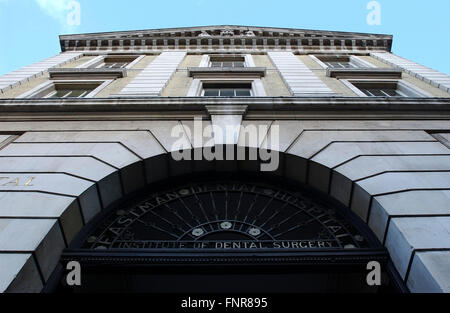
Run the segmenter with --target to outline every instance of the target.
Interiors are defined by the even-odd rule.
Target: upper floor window
[[[356,64],[352,63],[349,61],[327,61],[329,62],[324,62],[328,67],[335,68],[357,68],[358,66]]]
[[[244,68],[245,66],[245,59],[242,57],[226,57],[216,58],[212,57],[210,61],[210,67],[217,68]]]
[[[109,84],[114,80],[59,80],[57,81],[48,81],[19,96],[18,98],[91,98],[98,94],[102,90]]]
[[[425,97],[429,96],[429,94],[414,86],[402,80],[356,80],[351,79],[347,80],[341,80],[357,94],[364,97]]]
[[[251,84],[223,84],[217,83],[219,84],[203,84],[203,96],[208,97],[248,97],[252,96],[251,88]]]
[[[100,56],[96,58],[90,62],[88,62],[85,66],[89,68],[104,68],[119,69],[123,69],[128,68],[132,66],[142,58],[140,56],[132,55],[108,55],[106,56]]]
[[[398,90],[396,85],[395,84],[389,85],[380,85],[374,84],[376,85],[369,84],[371,85],[363,85],[357,86],[366,96],[371,97],[404,97],[408,96],[404,93]]]
[[[126,62],[119,62],[112,61],[108,62],[105,62],[101,64],[98,68],[124,68],[130,63]]]
[[[324,68],[341,69],[364,68],[370,68],[374,67],[374,66],[358,57],[345,55],[344,56],[338,55],[320,55],[316,56],[310,56]]]
[[[46,90],[40,97],[45,98],[82,98],[87,96],[97,88],[101,84],[72,84],[56,83]]]

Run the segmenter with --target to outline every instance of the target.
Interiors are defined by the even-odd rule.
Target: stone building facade
[[[59,36],[62,52],[58,55],[0,77],[0,292],[40,292],[53,282],[61,271],[61,255],[102,212],[115,209],[144,189],[169,179],[184,182],[204,172],[211,176],[227,173],[261,172],[261,159],[174,160],[172,152],[187,151],[193,154],[204,147],[245,147],[247,151],[279,152],[278,166],[266,175],[297,182],[351,212],[369,230],[387,253],[400,283],[410,292],[450,292],[450,110],[450,77],[446,75],[391,53],[392,36],[371,34],[234,26],[206,27],[87,34]],[[223,137],[217,132],[202,132],[210,127],[233,126],[231,136]],[[249,125],[261,130],[256,140],[247,140],[243,131]],[[201,119],[201,140],[194,140],[195,127]],[[233,225],[226,221],[219,226],[228,230]],[[191,232],[199,236],[204,230],[198,227]],[[178,136],[173,135],[177,127],[183,130]],[[250,227],[249,233],[261,231]]]

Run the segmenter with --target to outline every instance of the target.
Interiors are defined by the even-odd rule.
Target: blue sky
[[[381,6],[381,25],[370,26],[367,22],[367,16],[370,12],[367,8],[368,0],[215,0],[78,0],[80,7],[80,26],[69,26],[66,16],[74,11],[66,7],[71,0],[0,0],[0,75],[60,53],[58,35],[62,34],[176,27],[232,24],[233,25],[266,26],[394,34],[393,52],[402,56],[438,70],[450,74],[450,64],[449,60],[450,42],[448,35],[450,28],[450,0],[378,0]]]

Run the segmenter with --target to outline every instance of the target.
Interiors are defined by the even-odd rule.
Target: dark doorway
[[[83,270],[83,282],[81,287],[73,288],[60,285],[58,291],[82,292],[223,293],[282,292],[395,292],[398,286],[386,251],[365,224],[348,209],[335,202],[326,195],[314,191],[305,186],[283,180],[244,175],[220,177],[215,172],[213,180],[207,175],[179,179],[152,186],[113,206],[87,225],[61,259],[62,266],[71,261],[79,261]],[[368,286],[366,279],[368,274],[367,263],[377,261],[382,271],[382,286]]]

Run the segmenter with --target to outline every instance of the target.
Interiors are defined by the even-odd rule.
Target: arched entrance
[[[183,175],[152,184],[112,205],[88,224],[63,254],[61,262],[79,261],[83,269],[83,285],[74,289],[60,285],[58,291],[100,292],[104,291],[127,292],[335,292],[376,292],[395,291],[396,280],[390,270],[388,253],[366,225],[350,210],[327,195],[303,184],[274,175],[241,171],[233,173],[205,171]],[[372,287],[366,284],[367,264],[372,261],[380,262],[383,269],[383,285]]]

